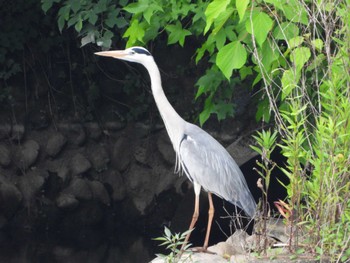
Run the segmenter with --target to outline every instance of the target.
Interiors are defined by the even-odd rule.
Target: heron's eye
[[[130,51],[129,53],[130,55],[134,55],[136,53],[134,51]]]

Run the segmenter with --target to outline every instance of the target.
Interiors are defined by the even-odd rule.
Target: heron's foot
[[[189,249],[192,250],[190,251],[197,253],[202,253],[215,254],[215,253],[208,250],[207,251],[207,247],[194,247]]]

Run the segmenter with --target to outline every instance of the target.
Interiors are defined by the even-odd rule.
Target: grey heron
[[[212,199],[212,193],[232,203],[242,209],[249,217],[253,218],[256,211],[256,204],[251,194],[244,177],[239,167],[230,155],[222,145],[210,135],[199,127],[182,119],[168,101],[163,90],[161,82],[161,75],[153,57],[149,51],[142,47],[133,47],[123,50],[119,50],[103,51],[95,53],[96,55],[114,58],[131,62],[136,62],[142,64],[147,70],[150,76],[152,93],[157,106],[176,154],[176,165],[175,172],[183,171],[189,179],[194,184],[195,200],[194,213],[190,224],[189,229],[193,230],[199,215],[199,196],[202,187],[208,192],[209,206],[209,212],[207,229],[204,244],[202,248],[203,252],[207,250],[212,222],[214,214],[214,207]],[[185,239],[183,247],[189,240],[191,230]]]

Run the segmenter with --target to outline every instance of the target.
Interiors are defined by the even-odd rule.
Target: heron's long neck
[[[169,102],[164,93],[161,82],[161,78],[159,70],[156,64],[152,58],[152,63],[149,63],[145,66],[149,73],[151,81],[152,93],[159,111],[166,127],[169,136],[171,140],[176,152],[177,150],[177,145],[179,145],[183,135],[183,130],[185,122],[178,114]]]

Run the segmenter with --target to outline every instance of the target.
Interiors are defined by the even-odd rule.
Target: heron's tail
[[[250,218],[254,218],[256,214],[257,205],[249,189],[245,190],[247,191],[242,191],[240,200],[235,204],[240,207]]]

